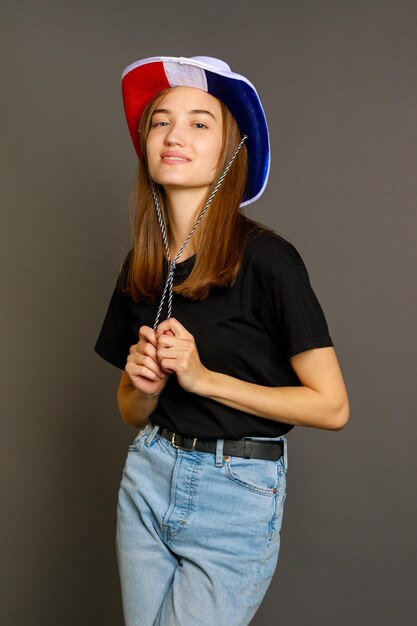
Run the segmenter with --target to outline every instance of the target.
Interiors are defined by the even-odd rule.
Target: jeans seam
[[[273,532],[269,532],[266,540],[264,557],[262,562],[258,562],[258,570],[257,574],[258,578],[253,588],[252,593],[249,599],[244,619],[246,618],[250,610],[253,606],[253,598],[259,587],[262,580],[262,569],[268,557],[269,548],[273,537]]]

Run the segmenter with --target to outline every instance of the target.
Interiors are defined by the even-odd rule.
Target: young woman
[[[348,397],[325,318],[311,285],[305,265],[296,247],[273,230],[244,216],[241,208],[259,198],[267,183],[270,159],[269,138],[265,115],[254,86],[220,60],[209,57],[153,57],[128,65],[122,76],[123,99],[129,129],[139,160],[133,241],[122,267],[94,350],[122,371],[117,401],[123,420],[140,429],[129,448],[119,491],[117,517],[117,553],[126,626],[242,626],[250,623],[264,597],[277,565],[286,488],[288,461],[286,434],[295,426],[337,430],[343,428],[349,417]]]

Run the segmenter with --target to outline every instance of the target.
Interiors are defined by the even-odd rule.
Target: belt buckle
[[[176,445],[175,442],[175,438],[177,433],[174,432],[172,435],[171,439],[171,443],[173,447],[178,449],[182,447],[183,446]],[[192,448],[184,448],[182,449],[190,450],[190,449],[194,450],[197,440],[197,438],[193,438],[193,443]]]

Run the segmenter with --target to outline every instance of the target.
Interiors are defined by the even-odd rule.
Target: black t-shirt
[[[206,300],[192,300],[173,292],[172,314],[194,337],[202,365],[210,370],[223,373],[245,381],[270,387],[302,385],[288,358],[305,350],[333,345],[322,308],[312,288],[304,262],[294,245],[276,233],[256,228],[246,245],[242,262],[234,287],[215,288]],[[210,439],[239,439],[246,436],[263,437],[279,437],[295,427],[230,407],[215,400],[186,391],[179,385],[176,373],[171,373],[159,398],[157,407],[149,417],[152,422],[186,436]],[[94,349],[100,356],[121,370],[125,368],[130,346],[137,343],[139,328],[143,325],[153,327],[159,306],[159,299],[153,303],[138,303],[120,291],[120,273]],[[173,285],[181,283],[192,269],[196,255],[176,264]],[[165,319],[167,303],[165,299],[160,321]]]

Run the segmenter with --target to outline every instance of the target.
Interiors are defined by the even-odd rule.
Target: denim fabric
[[[283,440],[285,454],[277,461],[223,455],[223,439],[217,439],[216,454],[175,448],[157,432],[159,427],[150,423],[141,429],[128,449],[118,496],[116,548],[121,584],[123,608],[126,626],[242,626],[249,624],[263,600],[276,568],[280,546],[280,536],[286,492],[286,475],[288,464],[286,436],[274,438]]]

